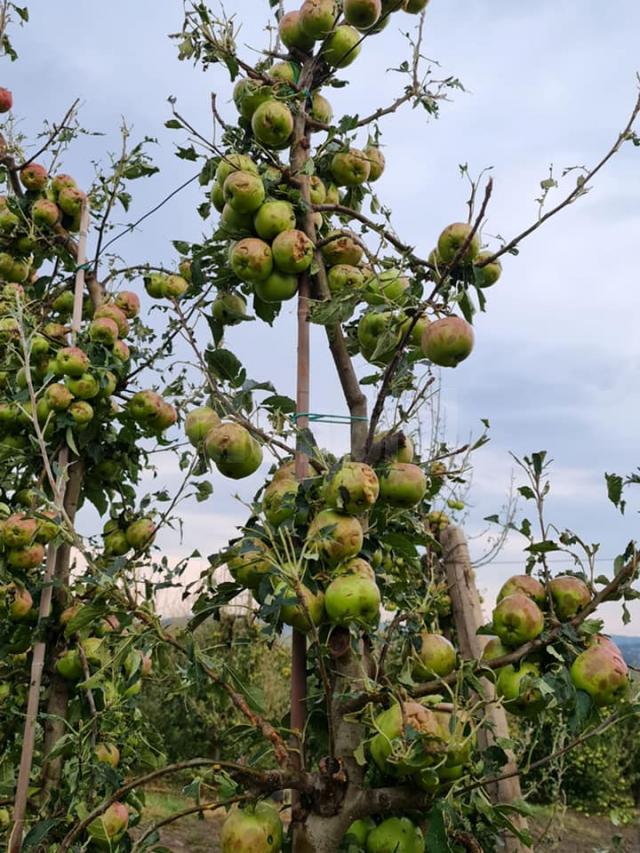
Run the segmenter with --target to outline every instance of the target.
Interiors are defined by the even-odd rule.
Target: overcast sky
[[[502,281],[489,292],[489,312],[476,321],[476,350],[469,360],[443,377],[448,438],[464,440],[479,429],[481,417],[491,420],[491,443],[478,454],[465,527],[477,556],[485,547],[483,517],[500,509],[508,490],[513,466],[510,456],[546,448],[556,461],[550,507],[552,520],[601,545],[604,559],[617,554],[638,531],[634,506],[622,520],[606,498],[603,471],[631,472],[638,463],[640,337],[637,333],[640,297],[636,257],[640,238],[640,152],[628,144],[597,180],[592,192],[527,240],[518,258],[506,258]],[[441,64],[441,75],[457,75],[468,89],[443,106],[441,120],[426,122],[424,112],[409,109],[381,122],[388,167],[377,188],[393,210],[396,230],[425,257],[445,224],[466,218],[467,185],[459,178],[458,164],[468,162],[472,174],[492,165],[495,187],[485,235],[511,236],[536,219],[539,184],[550,166],[592,165],[608,150],[631,110],[636,95],[640,6],[635,0],[596,3],[589,0],[542,0],[534,5],[510,0],[432,0],[428,10],[425,53]],[[3,65],[3,84],[14,91],[15,112],[27,134],[38,130],[42,119],[58,120],[76,96],[82,100],[82,124],[105,135],[81,140],[66,159],[65,168],[86,185],[93,175],[90,161],[118,148],[118,128],[124,115],[135,137],[154,136],[160,176],[138,184],[135,206],[123,222],[131,221],[195,172],[194,166],[172,156],[173,146],[183,139],[163,126],[169,115],[168,96],[176,96],[179,111],[206,134],[210,131],[209,93],[217,91],[223,115],[234,120],[228,80],[220,67],[205,73],[177,60],[175,44],[167,36],[182,26],[179,0],[33,1],[30,25],[13,35],[21,61]],[[329,94],[336,113],[364,114],[395,99],[403,81],[388,69],[399,64],[408,53],[401,32],[416,20],[400,13],[345,73],[352,85]],[[166,534],[161,541],[172,558],[199,547],[206,555],[222,545],[245,516],[233,494],[249,499],[261,480],[259,474],[236,485],[216,475],[211,500],[184,510],[185,544]],[[290,303],[273,331],[260,323],[232,330],[226,344],[246,361],[251,378],[274,380],[283,394],[294,392],[295,308]],[[198,240],[207,229],[194,210],[203,197],[196,184],[180,194],[133,235],[119,242],[121,254],[129,263],[174,261],[171,239]],[[344,412],[321,330],[314,329],[312,411]],[[268,18],[268,0],[230,0],[225,7],[244,21],[241,39],[249,62],[265,41],[261,30]],[[522,566],[521,542],[513,537],[494,564],[481,568],[478,582],[490,601],[503,580]],[[347,430],[334,426],[321,436],[335,450],[347,450]],[[617,609],[607,608],[609,630],[621,630]],[[168,461],[160,476],[175,483]],[[633,623],[625,631],[639,633]]]

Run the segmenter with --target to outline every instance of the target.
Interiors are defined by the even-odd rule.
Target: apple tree
[[[272,0],[271,44],[252,65],[237,48],[238,21],[201,3],[187,3],[178,42],[180,59],[228,69],[237,115],[225,121],[213,97],[214,139],[174,109],[168,127],[189,134],[178,156],[200,163],[208,238],[178,245],[180,272],[152,267],[98,270],[111,210],[126,197],[128,181],[153,171],[142,147],[127,148],[88,195],[23,154],[19,140],[7,140],[2,163],[10,191],[4,206],[3,331],[7,367],[2,408],[6,512],[2,530],[6,643],[13,643],[3,667],[11,725],[2,728],[4,767],[26,766],[14,779],[13,849],[18,850],[27,805],[33,829],[50,850],[162,850],[158,826],[143,823],[145,783],[187,772],[195,805],[162,823],[226,806],[222,851],[469,851],[529,848],[524,803],[500,796],[500,782],[517,777],[523,743],[497,725],[496,707],[522,719],[532,735],[550,726],[566,733],[565,752],[638,709],[625,663],[595,614],[602,601],[633,598],[639,563],[633,542],[621,550],[611,577],[595,574],[593,546],[545,521],[548,463],[544,452],[523,459],[521,496],[535,507],[536,525],[524,518],[517,527],[526,540],[522,572],[505,584],[480,644],[464,584],[474,591],[464,538],[454,522],[472,454],[487,440],[483,432],[471,446],[419,442],[420,423],[435,395],[435,368],[472,370],[475,314],[486,309],[522,240],[587,192],[594,177],[626,142],[639,143],[633,129],[640,102],[605,156],[520,235],[489,242],[483,234],[493,182],[474,180],[467,212],[418,250],[401,239],[374,185],[385,169],[383,122],[407,104],[434,115],[457,79],[436,80],[421,50],[427,0],[309,0],[290,12]],[[153,609],[153,579],[141,585],[152,537],[187,493],[207,494],[206,475],[241,481],[269,464],[267,482],[248,500],[247,519],[239,535],[214,556],[200,580],[193,618],[181,636],[165,628]],[[135,695],[166,647],[182,657],[184,688],[232,705],[242,718],[235,761],[196,758],[170,765],[145,745]],[[191,632],[247,591],[265,637],[292,631],[292,703],[286,719],[273,719],[251,684],[196,643]],[[334,116],[329,96],[392,20],[414,25],[399,98],[368,116]],[[295,298],[298,306],[296,397],[250,376],[226,343],[227,330],[252,318],[277,328],[282,304]],[[339,458],[317,444],[309,390],[311,323],[323,328],[346,406],[350,440]],[[159,517],[136,485],[155,445],[172,444],[177,419],[193,450],[177,452],[185,482]],[[116,284],[141,275],[147,298],[162,306],[167,327],[160,337],[139,319],[137,294]],[[91,500],[106,520],[102,540],[88,543],[75,530],[74,513],[80,500]],[[159,370],[179,338],[191,363],[164,386]],[[554,578],[546,556],[554,550],[572,554],[576,571]],[[86,261],[85,227],[89,211],[97,224],[94,262]],[[269,797],[290,790],[290,820],[284,822]],[[153,766],[141,777],[129,772],[140,757]],[[180,570],[160,562],[165,576],[180,584]],[[28,681],[31,669],[26,732],[21,730]],[[82,571],[70,573],[71,549]],[[233,580],[216,579],[225,565]]]

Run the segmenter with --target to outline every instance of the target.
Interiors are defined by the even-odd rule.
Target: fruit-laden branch
[[[394,376],[399,367],[404,350],[417,324],[441,286],[442,282],[446,281],[452,269],[461,261],[479,230],[484,219],[493,190],[493,183],[491,178],[487,183],[481,209],[464,241],[449,263],[443,270],[429,297],[415,312],[403,333],[392,357],[384,372],[382,381],[371,416],[365,450],[368,455],[374,440],[376,428],[383,413],[386,400],[390,392]]]
[[[499,669],[510,664],[517,663],[527,656],[544,647],[560,636],[566,624],[578,628],[602,603],[615,597],[623,585],[633,579],[640,563],[640,553],[624,566],[618,574],[568,623],[559,623],[548,632],[526,643],[503,656],[488,660],[475,661],[475,670]],[[459,675],[455,672],[446,677],[423,683],[411,691],[412,698],[419,698],[442,691],[443,686],[455,684]],[[367,704],[385,702],[388,698],[388,694],[382,691],[365,693],[354,697],[344,703],[344,713],[352,713],[361,709]]]
[[[476,265],[481,268],[494,262],[506,253],[510,252],[519,245],[519,243],[543,225],[548,220],[573,202],[580,196],[586,193],[588,185],[595,176],[621,148],[625,141],[633,138],[633,127],[640,112],[640,95],[638,95],[628,123],[606,155],[589,171],[584,176],[580,176],[575,187],[564,200],[538,219],[534,224],[512,239],[496,252],[488,256]]]
[[[205,812],[218,810],[241,802],[245,802],[253,798],[248,795],[239,795],[231,798],[205,803],[188,808],[172,814],[153,824],[138,838],[131,849],[131,853],[135,853],[140,849],[144,841],[160,829],[185,817],[196,814],[203,817]]]
[[[84,831],[92,821],[99,817],[111,805],[136,788],[144,786],[157,779],[171,774],[202,767],[209,767],[213,773],[219,769],[225,771],[235,779],[257,793],[266,794],[289,788],[311,793],[314,789],[314,781],[312,775],[297,771],[262,771],[234,763],[209,759],[196,758],[166,766],[134,779],[122,786],[92,811],[67,834],[61,843],[58,853],[65,853],[71,845]]]

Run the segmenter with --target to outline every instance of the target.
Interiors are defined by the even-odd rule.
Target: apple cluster
[[[592,593],[588,585],[579,577],[568,575],[554,577],[545,585],[530,575],[518,575],[509,579],[500,590],[493,614],[492,625],[496,638],[489,641],[483,655],[486,660],[497,659],[520,647],[541,637],[547,624],[570,623],[592,601]],[[614,704],[625,698],[629,685],[629,672],[620,651],[613,641],[603,636],[596,636],[587,640],[587,647],[576,656],[570,666],[570,674],[575,688],[587,692],[598,708]],[[541,648],[516,663],[500,667],[497,673],[497,689],[508,711],[521,716],[536,716],[545,706],[545,698],[535,682],[543,675],[545,667]]]

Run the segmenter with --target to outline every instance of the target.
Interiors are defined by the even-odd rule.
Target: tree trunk
[[[479,659],[488,638],[477,634],[477,630],[484,624],[482,609],[469,554],[467,542],[463,532],[460,528],[450,525],[440,534],[444,563],[452,606],[453,619],[457,634],[457,644],[463,659]],[[506,714],[503,708],[493,703],[486,706],[485,712],[490,725],[481,729],[478,736],[480,747],[484,749],[493,744],[497,738],[509,737],[509,732]],[[522,799],[519,776],[497,782],[490,793],[494,802],[507,804]],[[510,853],[523,853],[529,849],[516,838],[508,834],[504,839],[504,849]],[[483,680],[484,699],[495,700],[495,689],[489,680]],[[515,815],[512,822],[520,829],[527,830],[526,819]],[[503,770],[509,772],[517,769],[514,762],[510,762]]]

